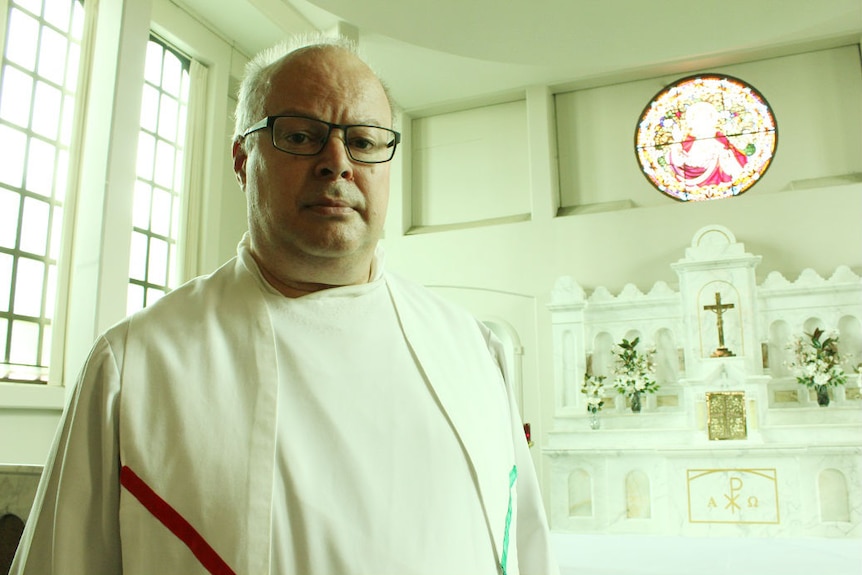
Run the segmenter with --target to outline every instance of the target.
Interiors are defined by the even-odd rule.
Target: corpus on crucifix
[[[718,340],[719,346],[711,355],[711,357],[728,357],[736,355],[733,352],[726,348],[724,338],[724,323],[723,316],[724,312],[735,307],[733,303],[727,304],[722,304],[721,299],[721,294],[715,291],[715,305],[705,305],[703,309],[714,312],[717,318],[716,320],[718,333]]]

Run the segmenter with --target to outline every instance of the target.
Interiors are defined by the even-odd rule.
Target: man
[[[517,411],[503,376],[499,346],[482,324],[421,288],[384,271],[383,252],[378,246],[388,199],[389,164],[399,140],[386,91],[370,68],[344,43],[333,41],[288,52],[268,51],[250,63],[239,97],[233,154],[236,176],[247,197],[249,229],[234,259],[208,277],[196,279],[108,331],[94,347],[65,418],[12,573],[181,573],[370,574],[555,574],[540,495]]]

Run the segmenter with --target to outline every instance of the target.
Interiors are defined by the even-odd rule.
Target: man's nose
[[[318,157],[318,161],[315,170],[316,175],[320,177],[332,177],[348,179],[352,179],[353,173],[354,165],[347,151],[344,132],[340,129],[333,129]]]

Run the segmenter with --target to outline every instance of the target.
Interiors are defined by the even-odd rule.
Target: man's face
[[[323,150],[317,156],[299,156],[288,154],[273,147],[269,129],[264,129],[248,135],[242,145],[234,145],[235,173],[247,196],[249,227],[254,255],[264,268],[292,267],[296,263],[309,267],[339,260],[348,264],[369,261],[382,231],[388,201],[390,164],[362,164],[351,160],[344,146],[342,130],[334,129]],[[373,73],[356,57],[341,50],[329,48],[304,52],[287,59],[273,73],[271,87],[265,106],[265,115],[299,115],[339,124],[368,124],[391,128],[391,112],[385,92]],[[305,277],[292,279],[316,281]]]

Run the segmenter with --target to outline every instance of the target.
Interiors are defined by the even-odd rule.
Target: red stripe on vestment
[[[154,491],[137,475],[127,466],[122,466],[120,473],[120,483],[156,518],[190,549],[207,571],[213,575],[235,575],[235,573],[189,522]]]

